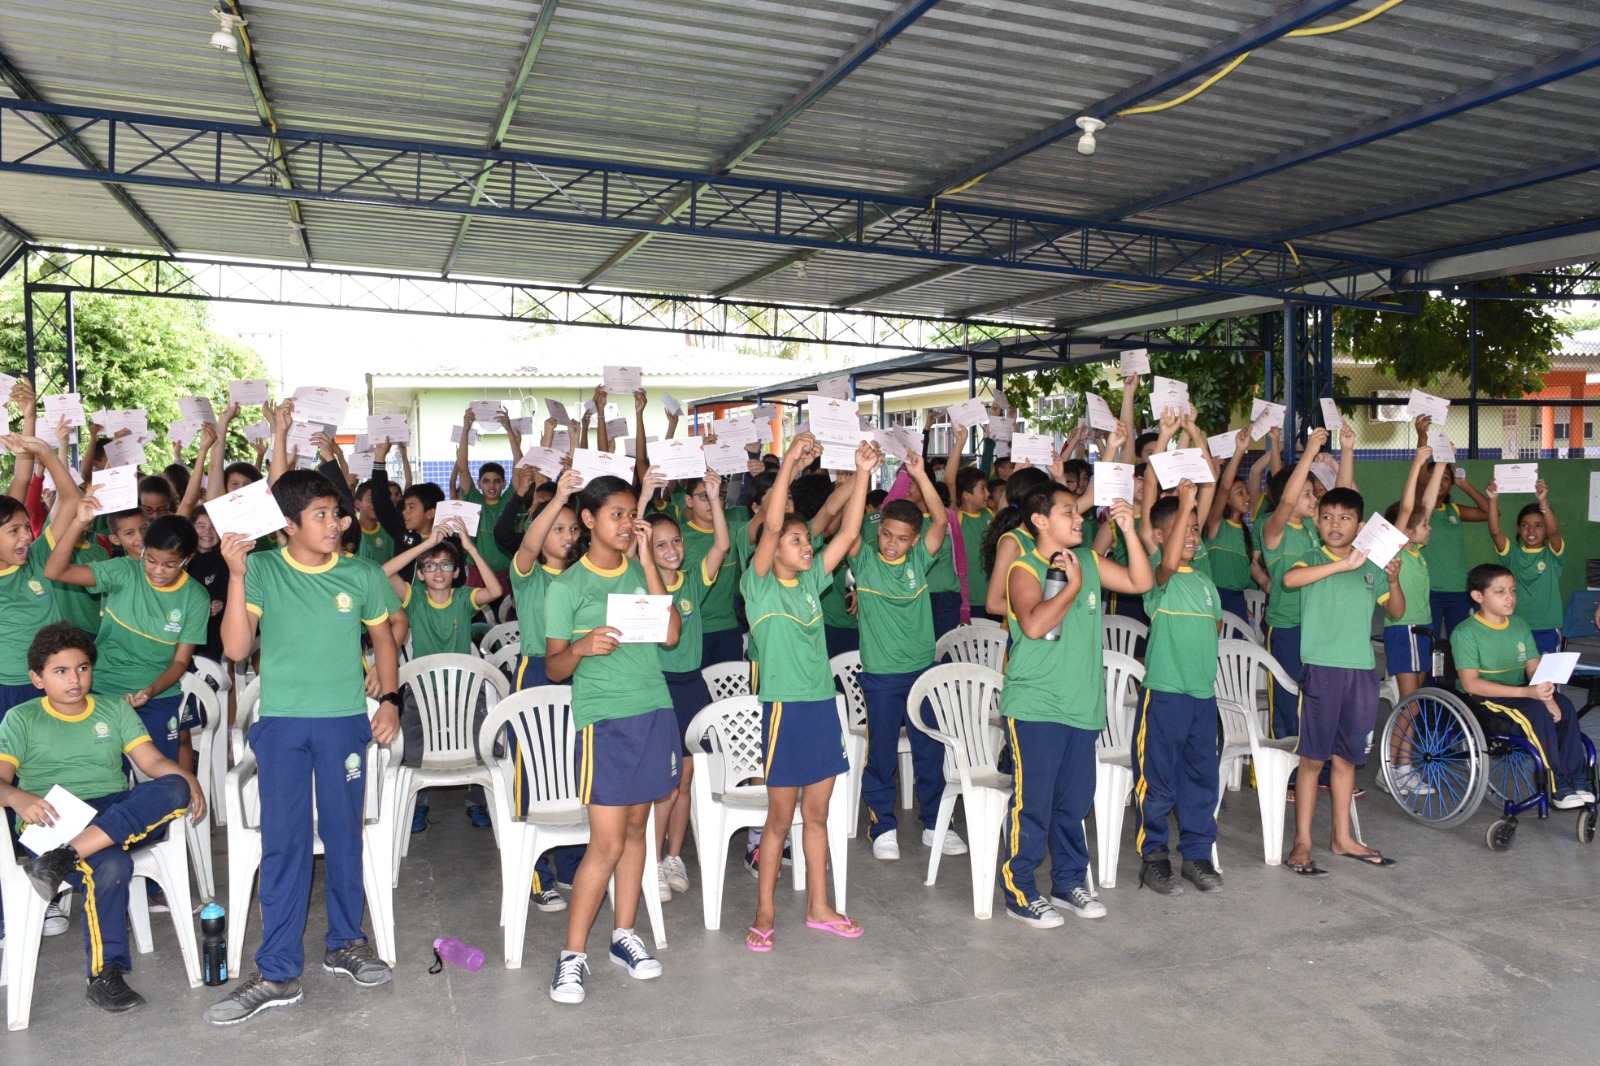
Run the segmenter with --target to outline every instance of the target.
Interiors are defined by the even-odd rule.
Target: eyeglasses
[[[456,564],[452,562],[439,562],[437,563],[424,563],[419,565],[419,570],[424,573],[440,572],[447,573],[453,572],[456,568]]]
[[[703,491],[702,492],[687,494],[689,499],[705,501],[710,501],[710,495]]]
[[[148,568],[159,571],[168,572],[183,569],[184,561],[164,562],[153,559],[146,550],[141,556],[141,560]]]

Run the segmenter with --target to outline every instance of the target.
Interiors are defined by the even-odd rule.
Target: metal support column
[[[1478,337],[1477,300],[1467,300],[1469,312],[1469,401],[1468,458],[1475,460],[1479,458],[1478,358]]]
[[[1286,465],[1295,462],[1297,458],[1297,418],[1295,365],[1299,357],[1298,331],[1299,311],[1293,301],[1285,301],[1283,316],[1283,393],[1286,416],[1282,437],[1284,454],[1283,459]]]
[[[67,292],[64,298],[64,331],[67,391],[75,394],[78,390],[78,377],[76,361],[75,323],[73,292]]]
[[[969,355],[967,364],[968,392],[968,398],[977,398],[977,384],[976,357]],[[968,437],[967,446],[976,456],[977,446],[977,426],[968,427]],[[953,502],[957,502],[954,495],[954,486],[948,486]]]

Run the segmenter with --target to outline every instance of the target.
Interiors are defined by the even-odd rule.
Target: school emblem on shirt
[[[1097,594],[1092,590],[1088,593],[1087,604],[1087,609],[1092,612],[1097,609]]]
[[[39,580],[33,579],[28,581],[28,587],[36,597],[42,597],[45,593],[45,588]]]
[[[361,775],[361,756],[357,753],[352,753],[345,759],[346,778],[347,782],[359,779]]]
[[[181,632],[183,619],[183,611],[180,609],[174,609],[168,613],[168,619],[164,628],[167,632],[176,633]]]
[[[1458,516],[1454,512],[1448,516],[1448,523],[1454,525],[1459,524],[1459,520]]]
[[[808,610],[816,611],[817,607],[815,601],[811,594],[807,593],[805,597],[806,605]]]
[[[677,606],[680,616],[686,618],[692,615],[694,608],[693,601],[687,597],[683,597],[678,600]]]
[[[1516,647],[1519,661],[1526,661],[1526,646],[1524,641],[1518,641]]]
[[[101,741],[109,739],[110,732],[108,725],[104,722],[96,722],[94,726],[95,739]]]
[[[335,604],[339,612],[345,614],[350,613],[353,608],[353,602],[352,597],[347,593],[341,592],[335,596]]]
[[[1536,566],[1537,573],[1543,574],[1546,569],[1546,562],[1541,559]]]

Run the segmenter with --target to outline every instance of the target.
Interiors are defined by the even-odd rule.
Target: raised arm
[[[513,470],[523,457],[522,440],[521,434],[515,427],[507,411],[503,407],[497,419],[506,432],[512,455],[512,464]]]
[[[460,437],[450,478],[450,491],[452,499],[461,500],[468,496],[472,488],[472,482],[468,460],[468,451],[471,434],[475,424],[475,416],[470,406],[465,409]]]
[[[1312,461],[1325,445],[1328,438],[1327,429],[1319,428],[1309,433],[1306,445],[1288,479],[1276,508],[1267,521],[1262,544],[1269,548],[1275,548],[1280,541],[1305,487]]]
[[[1462,521],[1482,522],[1487,520],[1487,498],[1481,490],[1472,485],[1463,466],[1461,476],[1456,478],[1455,486],[1461,488],[1473,502],[1473,506],[1459,508]]]
[[[1496,551],[1501,554],[1507,553],[1509,541],[1503,531],[1499,507],[1499,490],[1495,481],[1491,479],[1487,486],[1486,494],[1488,505],[1486,509],[1489,532]]]
[[[1120,421],[1126,433],[1123,447],[1116,452],[1113,461],[1128,462],[1123,456],[1133,447],[1138,435],[1136,418],[1135,399],[1140,377],[1134,373],[1123,380],[1123,395],[1120,413]]]
[[[268,474],[269,486],[275,484],[285,471],[290,469],[290,456],[287,445],[287,436],[292,420],[294,400],[290,398],[275,406],[272,415],[273,438],[272,443],[272,457]]]
[[[82,538],[85,531],[92,525],[99,510],[99,503],[93,498],[93,489],[79,499],[64,529],[55,532],[55,543],[45,565],[44,576],[49,580],[82,587],[93,587],[96,583],[94,573],[89,566],[72,562],[73,551]]]
[[[582,476],[570,469],[561,473],[557,479],[555,492],[549,504],[532,519],[515,553],[514,564],[518,573],[531,574],[535,566],[540,564],[542,548],[562,509],[567,503],[582,487]]]
[[[1340,429],[1340,452],[1336,482],[1336,487],[1356,489],[1356,484],[1354,476],[1355,432],[1349,420],[1343,420]]]
[[[1396,527],[1404,531],[1409,530],[1418,505],[1417,490],[1421,471],[1432,457],[1432,449],[1423,443],[1418,449],[1409,469],[1407,479],[1398,506]]]
[[[390,496],[387,469],[387,461],[391,446],[387,440],[376,444],[374,448],[374,465],[371,479],[372,506],[374,515],[379,524],[391,538],[396,547],[403,541],[405,532],[404,523]]]
[[[197,444],[190,477],[182,498],[177,506],[177,514],[192,520],[200,502],[202,494],[203,469],[211,453],[219,438],[219,431],[217,426],[209,422],[202,425],[197,436]]]
[[[1178,494],[1179,505],[1174,517],[1161,531],[1165,547],[1160,564],[1154,575],[1155,584],[1165,585],[1182,565],[1181,548],[1184,532],[1197,513],[1197,489],[1193,482],[1186,478],[1179,481]],[[1147,515],[1144,525],[1154,526]]]
[[[723,478],[708,469],[703,480],[704,490],[708,496],[712,513],[713,541],[704,558],[705,573],[712,574],[718,573],[731,547],[731,538],[727,524],[722,496]]]
[[[217,427],[217,438],[209,453],[209,472],[206,485],[206,499],[216,499],[227,492],[224,473],[226,466],[227,436],[229,426],[239,416],[240,406],[236,403],[229,403],[220,415]]]
[[[854,555],[859,542],[872,473],[882,461],[882,455],[874,444],[862,440],[856,451],[856,471],[850,482],[850,492],[843,513],[840,531],[825,545],[822,561],[824,573],[831,575],[847,556]]]
[[[1559,554],[1564,550],[1564,541],[1561,535],[1556,514],[1548,499],[1548,488],[1546,483],[1543,479],[1539,479],[1536,484],[1536,496],[1545,521],[1547,540],[1553,551]]]
[[[791,442],[777,473],[775,482],[764,499],[761,535],[752,558],[752,567],[760,577],[765,578],[770,575],[787,511],[788,494],[796,473],[821,454],[821,449],[810,432],[797,435]]]
[[[935,555],[940,551],[948,532],[948,513],[935,487],[928,477],[924,461],[920,455],[913,453],[906,459],[905,468],[918,486],[929,509],[930,520],[924,536],[924,547],[930,555]]]
[[[1244,456],[1249,449],[1249,432],[1247,428],[1239,430],[1235,437],[1235,450],[1224,468],[1221,480],[1206,516],[1204,527],[1205,536],[1212,539],[1216,536],[1226,512],[1227,500],[1233,485],[1237,479],[1238,470]]]
[[[26,438],[35,438],[37,417],[37,400],[32,383],[26,378],[20,378],[13,387],[10,399],[19,409],[21,425],[19,436]],[[29,485],[34,473],[35,457],[32,453],[16,453],[13,476],[7,494],[21,503],[25,501]]]

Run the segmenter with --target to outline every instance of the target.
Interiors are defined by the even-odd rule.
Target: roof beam
[[[503,99],[494,128],[485,147],[491,151],[500,149],[518,108],[542,46],[559,5],[559,0],[543,0],[517,69]],[[441,275],[450,276],[472,221],[469,215],[461,219],[441,270]],[[470,201],[474,206],[480,201],[488,170],[473,181]]]
[[[256,111],[261,124],[276,134],[277,123],[263,85],[259,65],[251,37],[245,28],[247,21],[239,0],[225,0],[239,22],[230,27],[237,44],[236,54]],[[307,266],[312,265],[313,257],[308,231],[298,201],[288,200],[290,224],[300,245],[303,257]],[[294,182],[280,143],[275,136],[272,141],[273,162],[287,188],[294,188]]]
[[[818,100],[913,24],[925,13],[937,4],[940,0],[903,0],[899,7],[887,16],[831,65],[776,110],[766,121],[727,152],[712,166],[711,171],[719,175],[729,174],[814,104]],[[650,240],[650,234],[638,234],[581,280],[581,286],[593,285]],[[662,213],[668,217],[676,215],[687,205],[687,196],[671,203]]]
[[[32,244],[37,243],[35,239],[29,232],[6,217],[0,215],[0,228],[25,244]]]
[[[931,198],[946,194],[1020,158],[1079,132],[1075,121],[1080,117],[1093,117],[1113,122],[1118,111],[1179,85],[1203,71],[1259,47],[1325,15],[1350,5],[1356,0],[1302,0],[1294,6],[1211,47],[1170,66],[1135,85],[1103,99],[1026,138],[1012,144],[991,155],[923,185],[908,195]],[[964,271],[965,267],[948,267],[924,272],[835,302],[834,307],[852,306],[921,286]],[[756,282],[818,252],[798,253],[754,272],[719,291],[724,295]]]
[[[122,206],[160,247],[169,254],[176,254],[177,248],[149,216],[119,184],[106,181],[101,183],[106,192]],[[106,169],[84,142],[69,130],[66,124],[57,115],[42,115],[42,121],[48,126],[60,146],[73,155],[87,170],[101,172]],[[43,97],[24,74],[11,63],[8,57],[0,53],[0,78],[19,99],[44,104]]]

